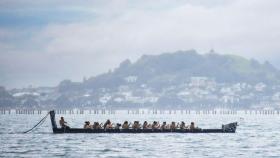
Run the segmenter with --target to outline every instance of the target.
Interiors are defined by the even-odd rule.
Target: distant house
[[[267,85],[261,82],[255,85],[255,90],[260,92],[264,91],[264,90],[267,86]]]
[[[191,77],[190,80],[190,84],[188,84],[192,87],[209,87],[207,86],[211,87],[215,87],[216,85],[216,83],[214,79],[211,79],[207,77]]]
[[[105,95],[99,98],[99,102],[102,102],[100,103],[105,104],[112,98],[110,94],[105,94]]]
[[[133,83],[137,81],[138,77],[136,76],[127,76],[125,79],[126,82],[129,83]]]
[[[280,92],[276,92],[272,97],[272,100],[275,101],[280,101]]]
[[[223,96],[222,96],[221,100],[222,102],[227,104],[227,103],[231,104],[239,102],[241,100],[237,97],[232,95],[225,95]]]
[[[228,87],[222,87],[220,91],[221,94],[234,95],[234,90],[233,92],[232,88]]]

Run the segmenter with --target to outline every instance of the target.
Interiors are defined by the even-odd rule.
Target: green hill
[[[225,83],[246,82],[252,84],[263,82],[267,84],[275,84],[280,83],[280,72],[269,63],[267,62],[262,64],[255,60],[251,59],[251,60],[235,55],[222,55],[214,53],[200,54],[193,50],[188,51],[180,51],[173,53],[166,53],[159,55],[144,55],[134,63],[131,63],[128,59],[121,63],[119,67],[112,72],[106,73],[89,79],[83,83],[83,86],[89,88],[99,88],[104,87],[109,89],[118,87],[120,85],[125,84],[124,78],[128,76],[137,76],[137,82],[133,84],[146,84],[152,87],[158,88],[167,86],[168,85],[180,84],[184,82],[189,78],[193,76],[200,76],[212,78],[221,83]]]

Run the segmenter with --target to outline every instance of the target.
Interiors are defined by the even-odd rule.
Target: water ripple
[[[280,157],[280,126],[279,124],[280,118],[276,116],[272,117],[261,117],[251,116],[245,117],[243,122],[238,128],[237,133],[233,134],[178,134],[174,133],[156,134],[63,134],[52,134],[50,122],[49,120],[42,126],[33,132],[25,135],[21,132],[27,130],[35,124],[41,118],[38,116],[21,116],[5,115],[0,118],[2,127],[0,127],[0,157],[78,157],[123,158],[134,157],[138,158],[147,157],[176,157],[180,158],[189,157],[241,157]],[[238,120],[239,116],[222,116],[222,118],[212,117],[183,115],[155,116],[148,115],[144,116],[121,116],[110,115],[108,118],[122,121],[125,120],[151,120],[168,121],[195,120],[199,126],[207,127],[220,128],[221,123],[222,124]],[[85,116],[77,116],[70,118],[74,116],[66,115],[65,119],[72,121],[71,125],[77,127],[81,127],[84,120]],[[98,121],[105,121],[105,116],[99,119],[99,115],[91,115],[86,117]],[[25,124],[20,120],[26,120]]]

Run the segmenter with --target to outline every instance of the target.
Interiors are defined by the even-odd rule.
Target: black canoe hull
[[[137,130],[129,129],[128,130],[122,129],[112,129],[106,130],[102,129],[98,130],[91,129],[75,128],[66,129],[62,128],[54,128],[53,131],[53,133],[235,133],[235,130],[231,131],[226,131],[222,129],[205,129],[187,130],[181,130],[179,129],[171,131],[172,130],[160,130],[144,129],[146,130],[141,129]]]

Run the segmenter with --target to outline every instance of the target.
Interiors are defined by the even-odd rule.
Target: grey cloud
[[[239,54],[248,58],[256,58],[260,60],[271,60],[278,56],[280,34],[278,18],[280,13],[278,7],[279,1],[273,0],[268,2],[263,0],[236,0],[231,2],[219,0],[211,1],[193,1],[195,0],[173,2],[173,5],[167,5],[171,2],[166,0],[161,2],[155,1],[116,1],[110,4],[110,1],[94,2],[94,6],[86,6],[87,2],[83,2],[78,8],[85,11],[93,11],[97,13],[97,17],[93,20],[68,23],[51,23],[45,26],[41,29],[33,32],[31,37],[20,43],[24,43],[23,48],[17,48],[17,43],[8,43],[13,49],[0,43],[1,55],[0,61],[3,62],[0,70],[3,75],[2,82],[11,87],[33,83],[40,85],[54,84],[65,78],[76,80],[81,80],[83,76],[91,76],[99,74],[115,67],[123,60],[127,58],[135,60],[143,54],[158,54],[164,52],[170,52],[181,50],[195,49],[201,52],[208,52],[212,47],[221,53]],[[49,0],[46,5],[50,6],[57,3]],[[12,0],[9,5],[19,5],[21,1],[14,4]],[[75,2],[71,2],[65,6],[70,7]],[[35,3],[31,5],[42,5]],[[62,3],[57,5],[64,6]]]

